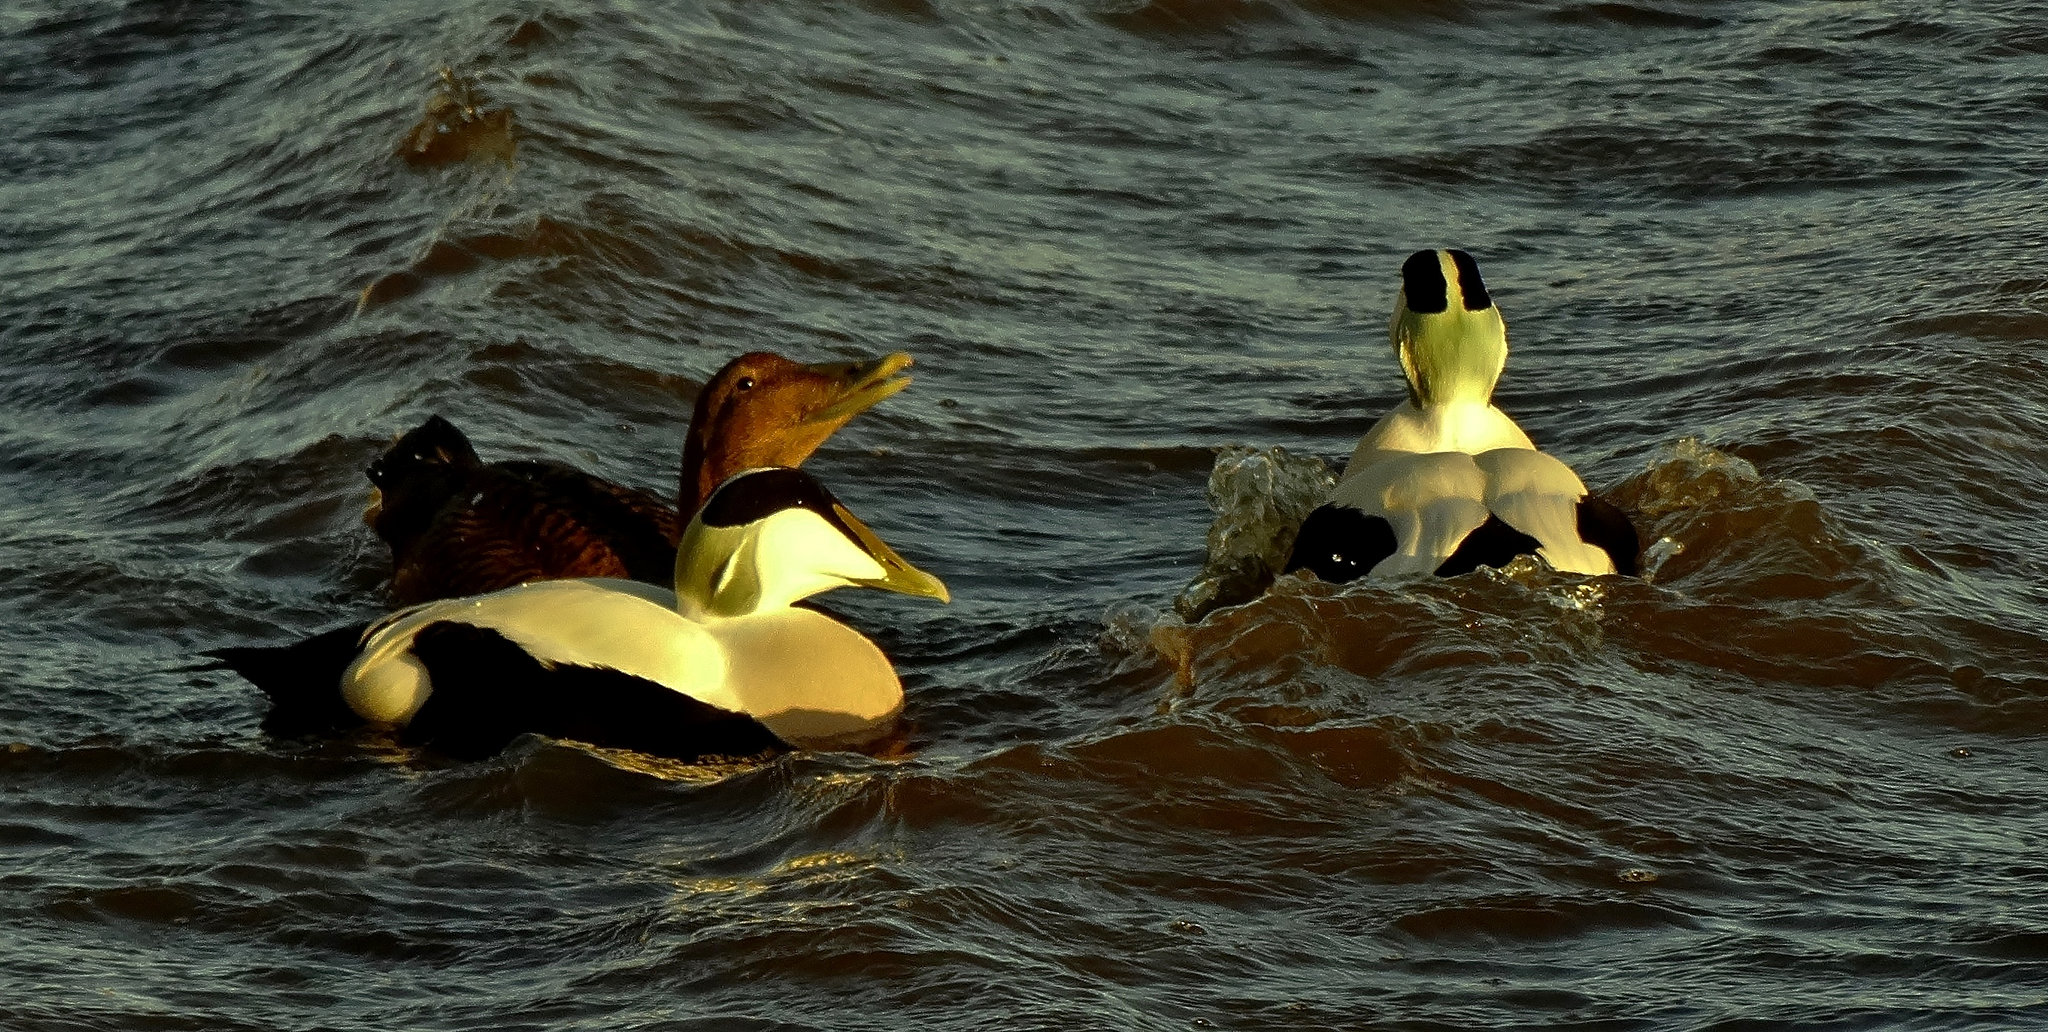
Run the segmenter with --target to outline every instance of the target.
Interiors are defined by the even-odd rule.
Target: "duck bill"
[[[896,352],[878,358],[861,362],[807,364],[806,370],[842,385],[834,398],[807,418],[808,423],[842,424],[907,387],[911,382],[910,377],[897,375],[913,363],[912,355]]]
[[[835,504],[833,508],[838,519],[882,570],[880,577],[855,580],[857,584],[916,596],[932,598],[944,603],[950,601],[949,591],[939,578],[912,565],[878,537],[862,522],[843,506]]]

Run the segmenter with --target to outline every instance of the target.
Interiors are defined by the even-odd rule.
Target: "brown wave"
[[[644,275],[658,275],[667,261],[652,241],[640,239],[630,231],[581,224],[541,214],[521,226],[452,233],[432,240],[419,257],[405,268],[378,276],[359,293],[357,313],[413,296],[439,280],[457,278],[477,270],[487,262],[510,262],[541,259],[589,259]]]
[[[428,168],[466,161],[496,161],[510,166],[516,154],[516,138],[513,131],[513,111],[508,107],[492,106],[473,78],[458,73],[451,67],[440,68],[438,85],[426,102],[422,118],[402,137],[394,153],[414,168]]]
[[[1499,570],[1413,584],[1332,586],[1301,577],[1281,577],[1242,604],[1214,608],[1189,619],[1130,613],[1112,635],[1187,691],[1311,681],[1333,670],[1373,680],[1418,676],[1453,668],[1496,669],[1537,661],[1573,664],[1601,650],[1617,650],[1648,670],[1690,666],[1728,671],[1759,682],[1864,687],[1984,681],[1981,669],[1954,661],[1950,641],[1971,641],[1970,654],[2007,647],[1996,628],[1953,608],[1924,613],[1908,599],[1908,585],[1923,574],[1908,559],[1847,532],[1801,485],[1763,477],[1749,463],[1690,439],[1673,444],[1647,468],[1606,494],[1636,518],[1647,543],[1646,579],[1561,577],[1529,558]],[[2026,693],[2000,680],[1984,691],[2006,697]]]

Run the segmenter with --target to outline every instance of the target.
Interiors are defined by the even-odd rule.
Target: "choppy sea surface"
[[[2048,1027],[2048,560],[2048,257],[2048,5],[1644,0],[706,0],[697,3],[25,0],[0,11],[0,1028],[12,1030],[543,1029],[1936,1029]],[[848,427],[809,466],[891,544],[950,583],[953,604],[841,591],[831,603],[884,645],[906,677],[908,732],[892,754],[799,753],[758,765],[707,769],[529,738],[490,762],[460,764],[367,735],[332,742],[266,738],[257,692],[194,658],[219,646],[283,641],[385,608],[362,470],[393,434],[441,412],[491,457],[554,457],[654,490],[671,486],[690,397],[729,356],[764,347],[810,361],[910,350],[918,383]],[[1473,252],[1508,320],[1512,351],[1497,402],[1643,527],[1650,577],[1583,579],[1523,565],[1418,585],[1339,587],[1262,575],[1266,556],[1365,427],[1403,396],[1385,328],[1402,258],[1434,245]]]

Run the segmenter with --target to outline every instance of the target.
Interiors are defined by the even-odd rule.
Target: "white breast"
[[[863,635],[825,615],[809,609],[788,608],[710,624],[709,630],[727,652],[728,689],[740,710],[754,717],[791,745],[816,748],[863,744],[893,727],[904,703],[898,675],[878,647]]]

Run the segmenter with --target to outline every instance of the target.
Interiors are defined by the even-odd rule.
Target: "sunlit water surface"
[[[0,15],[0,906],[0,1026],[9,1029],[1046,1029],[2009,1028],[2048,1023],[2048,655],[2041,510],[2048,497],[2048,275],[2039,246],[2048,116],[2048,6],[2016,0],[1963,4],[1344,0],[344,3],[25,2]],[[948,580],[953,604],[842,591],[832,602],[896,656],[910,695],[900,755],[798,754],[749,768],[693,768],[537,739],[466,766],[378,740],[273,741],[246,684],[192,667],[198,649],[289,639],[383,607],[361,471],[391,434],[442,412],[492,457],[554,456],[651,489],[671,484],[689,397],[728,356],[761,347],[812,360],[909,349],[919,381],[832,441],[810,466],[893,545]],[[1526,566],[1414,586],[1267,585],[1270,553],[1362,430],[1403,395],[1384,329],[1401,258],[1433,245],[1479,256],[1515,348],[1497,400],[1645,530],[1651,577],[1581,580]]]

